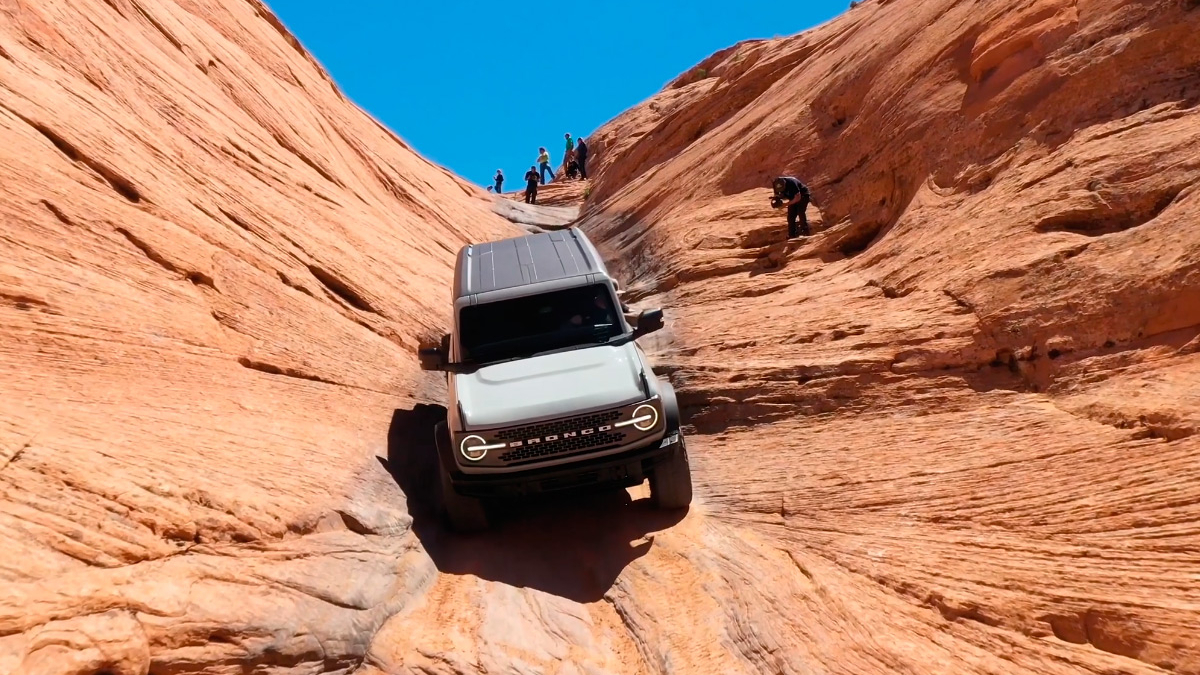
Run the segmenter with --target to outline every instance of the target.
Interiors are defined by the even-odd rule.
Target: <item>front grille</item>
[[[624,442],[626,435],[623,431],[614,430],[583,435],[576,433],[584,429],[592,429],[618,421],[622,415],[620,409],[583,416],[546,422],[529,426],[503,430],[496,433],[495,438],[500,441],[510,442],[544,438],[558,435],[558,440],[544,441],[510,449],[499,456],[499,460],[508,463],[519,463],[542,458],[618,446]],[[568,437],[563,434],[576,434]]]
[[[500,460],[509,463],[583,451],[620,445],[624,441],[625,434],[621,432],[600,433],[525,446],[513,449],[500,455]]]

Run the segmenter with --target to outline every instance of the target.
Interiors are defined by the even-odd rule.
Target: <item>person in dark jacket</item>
[[[589,148],[582,137],[578,139],[575,151],[575,160],[578,165],[579,174],[581,179],[587,179],[586,161],[587,163]]]
[[[531,166],[530,170],[525,175],[525,179],[527,183],[527,187],[525,193],[525,203],[530,204],[536,204],[536,199],[540,177],[538,170],[536,166]]]
[[[778,208],[787,205],[788,236],[789,240],[798,236],[810,236],[810,229],[807,221],[806,210],[811,200],[809,188],[799,179],[789,176],[783,176],[773,179],[773,189],[772,206]]]
[[[502,186],[505,179],[504,175],[502,170],[498,169],[494,177],[495,185],[495,194],[502,194]]]

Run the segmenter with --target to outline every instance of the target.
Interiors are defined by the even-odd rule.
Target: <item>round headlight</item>
[[[633,426],[640,431],[648,431],[654,428],[657,424],[659,415],[657,410],[654,406],[647,404],[643,404],[635,409],[633,413]]]
[[[463,457],[473,462],[482,460],[486,455],[488,450],[486,441],[481,437],[474,434],[463,439],[460,444],[460,451]]]

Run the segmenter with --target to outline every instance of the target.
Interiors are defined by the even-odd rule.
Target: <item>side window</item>
[[[596,285],[595,303],[598,313],[596,324],[606,323],[615,325],[617,323],[614,308],[613,298],[607,287],[603,285]]]

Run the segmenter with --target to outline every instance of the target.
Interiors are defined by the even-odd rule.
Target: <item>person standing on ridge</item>
[[[583,138],[578,139],[575,152],[575,159],[577,163],[581,179],[587,179],[587,174],[586,163],[588,156],[588,147]]]
[[[570,133],[564,134],[565,140],[565,144],[564,165],[571,160],[574,153],[575,145]]]
[[[495,185],[495,194],[502,194],[502,186],[505,179],[502,170],[498,169],[494,177]]]
[[[807,221],[806,210],[811,200],[809,188],[797,178],[790,176],[781,176],[774,179],[773,184],[773,196],[771,200],[772,207],[777,208],[787,205],[788,239],[792,239],[798,236],[810,236],[810,229]]]
[[[536,199],[539,181],[539,174],[536,166],[531,166],[530,170],[525,175],[525,179],[527,183],[525,194],[525,203],[530,204],[536,204]]]
[[[544,184],[548,182],[545,178],[546,171],[550,173],[550,177],[553,178],[554,172],[550,165],[550,157],[545,147],[539,147],[539,154],[537,162],[541,172],[541,182]]]

